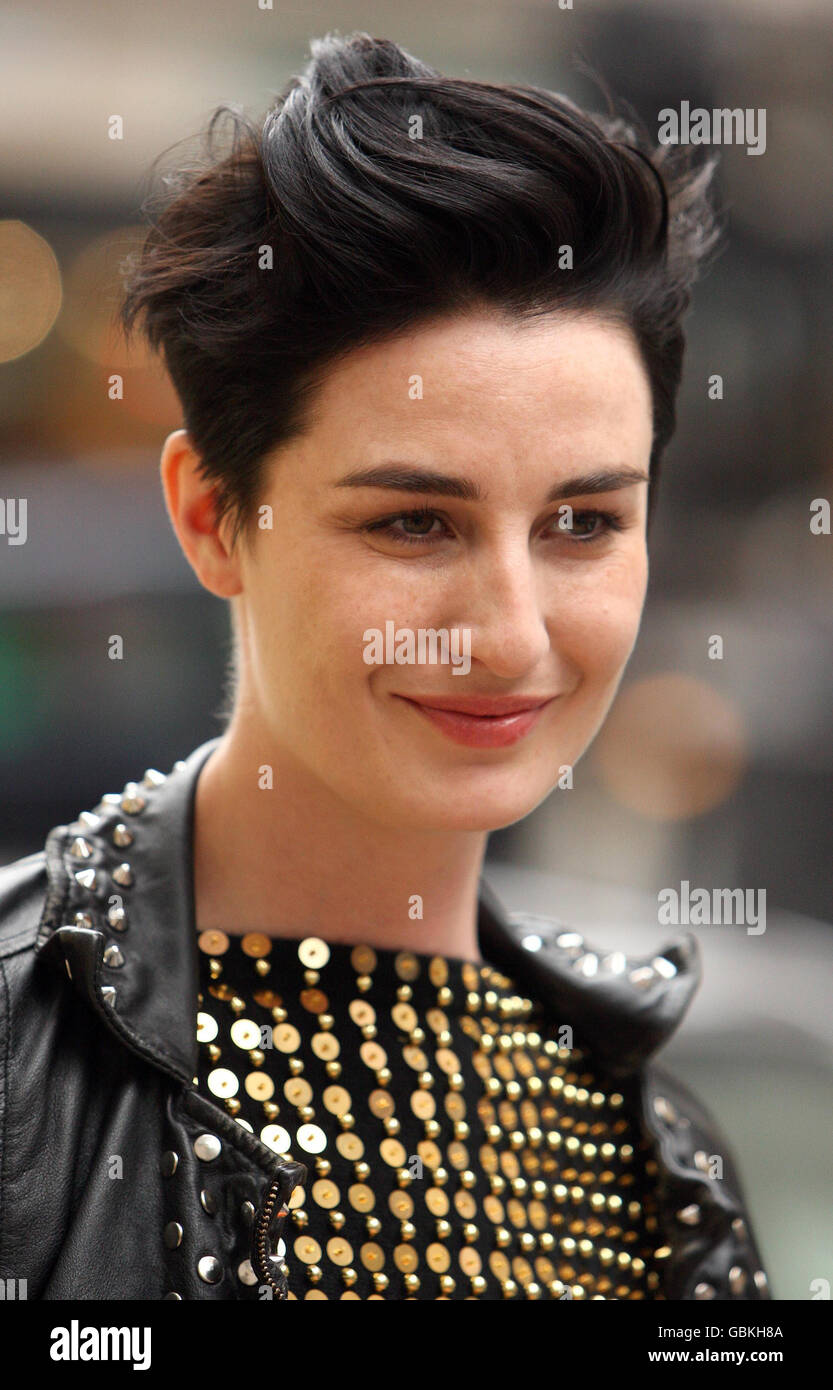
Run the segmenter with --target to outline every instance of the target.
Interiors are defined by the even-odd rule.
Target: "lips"
[[[510,746],[527,735],[556,696],[473,696],[445,697],[426,696],[420,699],[398,696],[454,741],[469,747],[493,748]]]

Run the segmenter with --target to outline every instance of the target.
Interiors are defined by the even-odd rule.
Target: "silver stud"
[[[694,1292],[694,1298],[700,1300],[712,1299],[716,1296],[716,1292],[714,1288],[710,1283],[702,1282],[696,1285]]]
[[[101,990],[102,997],[105,1003],[112,1008],[115,1008],[116,996],[116,991],[114,987],[108,985],[102,987]]]
[[[119,802],[122,811],[130,815],[135,815],[143,811],[146,805],[146,800],[141,794],[138,784],[134,782],[128,782],[125,787]]]
[[[598,956],[592,952],[588,952],[573,961],[573,968],[589,978],[595,975],[598,969]]]
[[[573,953],[580,953],[584,945],[584,940],[582,936],[573,932],[560,933],[556,938],[556,944],[563,950]]]
[[[653,1105],[654,1110],[657,1116],[669,1124],[675,1124],[678,1117],[675,1107],[664,1097],[659,1095],[654,1098]]]
[[[173,766],[173,771],[180,772],[184,770],[186,766],[185,760],[177,760]]]
[[[103,954],[104,963],[110,968],[120,968],[124,965],[125,959],[119,947],[115,943],[111,943],[105,950]]]
[[[143,784],[145,788],[151,789],[160,786],[167,780],[166,775],[153,768],[145,770],[143,780]]]
[[[164,1296],[163,1301],[182,1301],[182,1296],[177,1292],[170,1292]]]
[[[745,1239],[747,1235],[746,1225],[742,1217],[738,1217],[732,1220],[732,1232],[740,1239]]]
[[[677,975],[677,967],[667,957],[661,956],[655,956],[651,963],[654,970],[663,978],[670,979]]]
[[[753,1281],[757,1289],[762,1292],[768,1289],[768,1279],[766,1274],[761,1268],[753,1273]]]
[[[75,878],[80,886],[89,891],[95,891],[98,885],[98,878],[95,870],[90,868],[75,872]]]
[[[697,1150],[694,1155],[694,1162],[696,1167],[701,1171],[708,1173],[710,1165],[708,1156],[706,1152],[702,1150]]]
[[[202,1189],[200,1193],[200,1201],[203,1208],[208,1214],[215,1215],[217,1208],[217,1203],[213,1193],[206,1189]]]
[[[636,968],[630,972],[629,977],[630,982],[638,988],[644,989],[650,986],[656,977],[656,973],[650,965]]]
[[[217,1158],[222,1148],[221,1141],[217,1136],[210,1133],[204,1133],[195,1140],[193,1146],[196,1156],[203,1161],[208,1162]]]
[[[172,1249],[177,1248],[181,1243],[183,1235],[183,1228],[181,1224],[175,1221],[171,1221],[165,1226],[163,1234],[164,1242],[167,1248]]]
[[[692,1203],[677,1212],[677,1220],[684,1224],[691,1226],[699,1225],[701,1218],[701,1209],[698,1204]]]
[[[177,1168],[179,1159],[178,1154],[174,1151],[169,1150],[163,1153],[160,1162],[160,1170],[163,1176],[169,1177],[173,1175]]]
[[[134,881],[133,873],[130,864],[125,862],[115,868],[112,872],[112,877],[114,882],[123,887],[129,887],[133,885]]]
[[[238,1267],[237,1274],[242,1283],[249,1285],[254,1285],[259,1281],[254,1271],[250,1260],[246,1258]]]
[[[728,1279],[730,1291],[734,1294],[741,1295],[745,1291],[747,1280],[747,1273],[739,1266],[735,1265],[730,1269]]]
[[[107,810],[119,805],[121,800],[121,795],[117,793],[105,793],[101,799],[100,805]]]
[[[72,842],[70,846],[69,853],[76,858],[85,860],[91,858],[93,853],[93,846],[83,837],[76,837]]]
[[[601,963],[602,969],[617,975],[624,973],[627,967],[627,960],[625,954],[620,951],[616,951],[604,956]]]
[[[101,816],[93,812],[87,811],[82,811],[78,818],[78,823],[82,825],[87,831],[94,831],[99,828],[101,821]]]
[[[536,952],[542,949],[543,945],[543,940],[538,934],[530,934],[523,937],[521,943],[522,947],[528,951],[532,952]]]
[[[241,1215],[246,1224],[250,1225],[253,1221],[255,1216],[255,1205],[250,1201],[244,1201],[241,1207]]]
[[[120,822],[114,826],[112,833],[112,838],[113,842],[117,847],[124,848],[130,846],[133,842],[134,837],[133,834],[124,823]]]
[[[198,1262],[197,1268],[199,1276],[205,1283],[214,1284],[219,1282],[223,1274],[223,1269],[220,1261],[217,1257],[209,1255],[201,1258]]]
[[[109,924],[114,931],[123,932],[127,929],[127,914],[123,907],[114,905],[108,909],[107,915]]]
[[[93,927],[93,921],[91,915],[87,912],[79,911],[74,914],[73,922],[75,926],[90,929]]]

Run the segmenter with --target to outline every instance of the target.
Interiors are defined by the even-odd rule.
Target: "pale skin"
[[[166,503],[183,550],[203,586],[233,604],[239,643],[239,685],[230,725],[201,773],[196,791],[194,865],[197,927],[405,949],[478,961],[477,897],[488,832],[523,818],[552,792],[562,767],[578,764],[610,708],[638,634],[648,577],[646,522],[652,426],[649,378],[628,329],[596,317],[555,314],[527,323],[482,309],[434,321],[387,342],[355,350],[329,371],[318,395],[312,428],[268,459],[260,502],[272,508],[272,529],[253,528],[232,547],[229,521],[215,522],[211,492],[185,430],[166,439],[160,464]],[[526,735],[508,747],[461,747],[408,702],[416,697],[462,695],[554,696]],[[400,627],[471,630],[471,670],[457,677],[449,665],[365,664],[363,633],[391,621]],[[345,477],[392,460],[478,486],[480,501],[414,489],[343,485]],[[565,503],[573,509],[573,532],[558,524]],[[604,491],[586,491],[590,477],[607,474]],[[264,764],[272,768],[272,790],[259,786]],[[388,518],[393,534],[362,529]],[[621,529],[608,529],[600,517],[615,513]],[[413,376],[422,379],[422,398],[413,398]],[[414,917],[414,895],[422,898],[422,918]]]

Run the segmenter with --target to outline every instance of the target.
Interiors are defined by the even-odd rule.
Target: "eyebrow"
[[[335,483],[336,487],[369,488],[444,496],[466,501],[485,501],[485,495],[476,481],[456,475],[449,475],[403,462],[393,461],[351,472]],[[619,490],[644,482],[650,482],[650,475],[638,469],[626,467],[599,470],[571,476],[556,484],[546,496],[545,503],[551,503],[571,496],[595,494]]]

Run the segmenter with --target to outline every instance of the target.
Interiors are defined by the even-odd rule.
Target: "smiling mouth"
[[[544,711],[559,696],[541,697],[530,696],[504,697],[472,696],[468,697],[427,697],[420,699],[404,696],[397,696],[452,740],[469,747],[494,748],[511,746],[526,736],[538,722]]]

